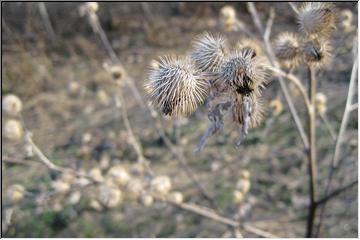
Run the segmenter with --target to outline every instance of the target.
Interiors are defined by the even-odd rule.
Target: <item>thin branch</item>
[[[358,184],[358,180],[355,180],[346,185],[333,191],[333,192],[322,198],[317,201],[316,204],[319,205],[323,204],[340,194],[345,191],[349,189]]]
[[[253,2],[248,2],[247,5],[247,7],[249,11],[253,17],[255,25],[257,28],[260,34],[263,34],[263,26],[261,21],[258,15],[257,11]]]
[[[299,10],[298,9],[293,2],[289,2],[289,4],[293,11],[297,14],[299,14]]]
[[[49,34],[52,41],[53,42],[57,41],[56,40],[56,36],[51,23],[47,10],[46,6],[44,2],[39,2],[38,5],[39,11],[43,21],[45,25],[45,27],[48,33]]]
[[[248,224],[245,224],[244,226],[244,230],[248,232],[252,233],[264,238],[279,238],[279,237],[273,234],[266,231],[260,229],[256,227],[252,226]]]
[[[336,135],[334,131],[334,130],[330,124],[326,115],[327,114],[319,114],[321,119],[325,124],[325,125],[329,132],[333,141],[337,140],[336,139]]]

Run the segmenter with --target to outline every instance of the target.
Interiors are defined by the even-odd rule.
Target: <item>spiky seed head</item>
[[[266,70],[267,70],[266,62],[263,58],[258,56],[254,56],[254,51],[250,49],[246,49],[241,51],[236,50],[228,59],[223,65],[220,72],[217,75],[214,81],[223,81],[232,88],[238,93],[244,95],[248,95],[254,92],[256,93],[260,91],[266,81],[267,74]]]
[[[305,42],[302,47],[302,52],[305,63],[314,68],[319,69],[327,66],[331,63],[332,59],[332,55],[333,49],[329,41],[324,39],[313,39],[315,40],[310,40]]]
[[[190,59],[186,58],[168,57],[160,58],[159,68],[152,68],[150,72],[149,82],[144,86],[150,97],[150,101],[162,111],[166,115],[173,115],[177,116],[182,115],[188,115],[195,111],[198,106],[203,102],[206,96],[208,84],[205,78],[202,77],[194,68],[191,63]]]
[[[24,198],[25,190],[23,186],[19,184],[16,184],[12,185],[7,189],[6,194],[7,199],[12,203],[17,203],[23,199]]]
[[[253,128],[257,127],[261,122],[263,118],[264,111],[263,104],[260,98],[260,97],[255,94],[250,94],[251,102],[250,123],[250,127]],[[235,99],[232,111],[233,113],[233,117],[234,121],[242,125],[244,122],[243,109],[243,105],[244,101],[242,95],[237,95]]]
[[[242,202],[244,199],[244,195],[241,191],[237,190],[234,190],[233,193],[233,200],[234,204],[238,204],[242,203]]]
[[[336,22],[337,20],[335,8],[332,3],[318,2],[308,2],[303,4],[299,11],[298,18],[299,23],[300,27],[300,31],[304,34],[308,36],[314,37],[323,36],[328,36],[335,30],[336,26]]]
[[[275,99],[271,101],[269,105],[272,110],[272,114],[275,116],[279,116],[282,113],[283,109],[283,105],[280,99]]]
[[[22,104],[21,100],[15,95],[13,94],[9,94],[5,96],[4,97],[2,100],[2,108],[5,114],[7,114],[10,116],[16,116],[21,112],[22,108]]]
[[[129,181],[131,177],[130,176],[128,172],[123,166],[119,165],[114,165],[116,166],[111,167],[108,173],[108,175],[112,178],[115,183],[120,185],[121,186],[125,186]]]
[[[261,46],[261,42],[256,39],[246,38],[244,38],[242,39],[236,43],[236,49],[241,50],[239,51],[249,49],[253,50],[254,57],[264,55],[263,50]]]
[[[116,188],[117,187],[110,186],[106,184],[104,184],[100,186],[99,191],[99,201],[105,206],[109,208],[113,208],[117,206],[121,203],[123,199],[123,195],[120,189]]]
[[[209,33],[204,33],[195,38],[192,45],[191,57],[197,68],[204,72],[215,72],[219,71],[225,57],[227,53],[227,44],[225,38],[219,35],[214,36]]]
[[[274,46],[276,56],[285,66],[290,67],[297,67],[300,61],[300,45],[298,36],[296,34],[288,32],[283,32],[276,38]]]
[[[4,136],[11,141],[15,141],[14,142],[18,141],[22,138],[23,134],[23,129],[21,123],[17,120],[11,119],[7,121],[4,126]]]
[[[174,202],[178,204],[182,203],[183,201],[183,196],[181,192],[173,191],[175,192],[171,192],[168,197],[169,201]]]
[[[156,176],[151,182],[151,188],[153,192],[161,196],[165,196],[171,189],[171,181],[169,177],[167,176]]]

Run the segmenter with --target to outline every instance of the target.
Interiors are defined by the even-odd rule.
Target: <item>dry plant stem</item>
[[[352,106],[353,106],[352,102],[356,89],[356,81],[358,69],[358,52],[355,57],[354,63],[352,69],[349,86],[345,109],[344,112],[339,132],[336,140],[334,154],[331,162],[329,175],[328,176],[326,188],[325,193],[326,197],[329,193],[333,175],[337,166],[340,152],[340,146],[343,140],[349,116],[353,109]],[[316,237],[320,232],[321,226],[324,214],[326,207],[326,203],[324,203],[320,209],[320,213],[319,222],[317,228]]]
[[[247,5],[248,9],[252,16],[254,21],[255,25],[257,28],[259,32],[259,33],[263,34],[264,30],[263,29],[262,23],[258,15],[257,11],[253,2],[248,2]]]
[[[309,174],[310,203],[308,216],[307,221],[307,226],[306,237],[313,237],[313,231],[314,221],[316,210],[317,204],[316,206],[317,183],[317,171],[316,148],[316,116],[315,103],[316,87],[317,83],[316,82],[315,72],[309,65],[308,69],[309,81],[309,89],[310,103],[311,103],[310,107],[310,111],[308,111],[308,123],[309,125],[308,130],[308,134],[310,142],[310,147],[307,152],[309,160],[308,164]]]
[[[293,11],[297,14],[299,14],[299,10],[298,9],[293,2],[289,2],[289,4]]]
[[[47,9],[45,3],[43,2],[39,2],[38,5],[39,11],[45,25],[45,27],[47,31],[50,36],[52,42],[55,42],[56,40],[56,36],[53,29],[50,19],[48,15]]]
[[[358,180],[355,180],[346,185],[333,191],[333,192],[320,199],[315,203],[318,205],[325,204],[327,202],[340,194],[345,191],[349,189],[358,184]]]
[[[267,26],[266,34],[263,34],[262,30],[261,25],[256,24],[256,22],[261,22],[258,16],[257,11],[253,3],[248,3],[249,10],[251,9],[250,13],[251,13],[253,20],[257,26],[259,33],[263,35],[263,39],[265,44],[265,48],[266,50],[272,67],[279,69],[279,64],[276,59],[275,55],[273,52],[270,41],[270,37],[271,29],[274,17],[274,13],[270,15]],[[288,105],[293,119],[295,123],[300,136],[303,142],[306,151],[309,147],[309,142],[307,137],[303,126],[301,122],[298,114],[295,108],[292,100],[283,77],[279,76],[278,79],[282,91],[285,97],[285,99]]]
[[[327,114],[319,114],[321,119],[325,124],[325,125],[329,132],[333,141],[337,140],[336,139],[336,135],[334,131],[334,130],[330,124],[326,115]]]

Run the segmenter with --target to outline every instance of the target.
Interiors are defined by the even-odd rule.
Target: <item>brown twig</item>
[[[358,180],[355,180],[346,185],[333,191],[333,192],[318,200],[317,200],[316,204],[319,205],[324,204],[328,201],[345,191],[354,186],[358,184]]]

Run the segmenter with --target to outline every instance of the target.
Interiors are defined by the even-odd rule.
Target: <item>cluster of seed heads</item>
[[[17,142],[22,139],[24,131],[21,123],[19,120],[20,115],[22,108],[22,103],[20,99],[15,95],[11,94],[7,94],[9,95],[4,96],[2,100],[2,108],[4,115],[9,118],[5,121],[5,123],[3,129],[3,133],[5,138],[11,141],[16,142]]]
[[[233,120],[241,126],[241,134],[245,136],[249,127],[255,127],[260,123],[262,110],[261,99],[261,91],[266,82],[267,74],[267,63],[265,59],[262,55],[262,48],[253,41],[246,39],[237,43],[235,49],[230,49],[225,38],[219,35],[215,36],[208,33],[204,33],[193,40],[191,50],[190,57],[162,57],[157,65],[152,62],[148,81],[145,86],[150,98],[150,101],[162,111],[165,115],[187,115],[195,111],[207,96],[207,103],[209,110],[209,115],[210,125],[207,131],[202,138],[198,147],[199,152],[203,147],[208,138],[223,129],[223,118],[228,112],[232,112]]]
[[[240,172],[240,177],[236,185],[236,189],[233,192],[233,202],[238,205],[240,205],[243,201],[245,197],[248,193],[250,189],[250,172],[246,170],[244,170]]]
[[[275,51],[276,55],[283,65],[288,68],[296,68],[301,64],[305,64],[314,68],[315,69],[319,69],[330,64],[333,50],[329,40],[330,35],[336,29],[337,13],[333,3],[313,2],[309,2],[303,4],[298,13],[299,34],[288,32],[281,33],[275,40]]]

